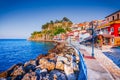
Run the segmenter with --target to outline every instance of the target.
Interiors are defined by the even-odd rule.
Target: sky
[[[120,4],[119,0],[0,0],[0,38],[28,38],[33,31],[40,31],[43,24],[50,21],[51,20],[55,21],[57,19],[59,20],[65,17],[69,18],[73,23],[78,23],[87,21],[98,20],[104,19],[106,16],[118,10],[120,10]]]

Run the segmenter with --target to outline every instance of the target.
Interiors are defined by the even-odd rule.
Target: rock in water
[[[56,64],[56,69],[63,70],[64,70],[64,63],[61,61],[57,61]]]
[[[64,64],[64,71],[66,75],[68,80],[76,80],[76,76],[75,76],[73,68],[71,66]]]
[[[36,67],[36,61],[35,60],[31,60],[27,62],[24,64],[24,68],[25,67],[31,64],[31,65],[35,65]]]
[[[35,72],[30,72],[32,73],[26,73],[22,79],[23,80],[37,80],[37,76],[36,76]]]
[[[19,68],[15,70],[11,73],[11,76],[16,76],[23,75],[25,73],[23,69],[23,66],[19,66],[21,67],[17,67]]]

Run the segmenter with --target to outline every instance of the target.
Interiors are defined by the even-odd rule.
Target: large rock
[[[70,65],[66,65],[65,63],[64,67],[64,71],[66,75],[68,80],[76,80],[76,77],[73,69]]]
[[[71,60],[71,55],[67,54],[64,56],[67,57],[70,62]]]
[[[35,65],[36,67],[36,61],[35,60],[31,60],[27,62],[24,64],[24,68],[25,67],[31,64],[31,65]]]
[[[59,50],[64,48],[65,47],[65,43],[58,43],[56,47],[56,49],[58,49]]]
[[[32,73],[26,73],[22,79],[23,80],[37,80],[37,77],[35,72],[30,72]]]
[[[78,67],[77,63],[73,62],[71,62],[71,67],[72,67],[74,71],[79,71],[79,67]]]
[[[43,64],[47,64],[48,62],[48,60],[44,58],[43,58],[39,60],[39,65]]]
[[[56,53],[49,53],[48,56],[49,59],[54,58],[56,55]]]
[[[67,80],[65,74],[57,70],[52,70],[54,71],[51,71],[49,76],[49,80]]]
[[[37,80],[48,80],[49,76],[48,71],[47,73],[47,69],[42,69],[44,70],[39,69],[35,69],[37,70],[35,71],[37,76]]]
[[[64,63],[68,63],[68,59],[66,57],[58,56],[57,59],[57,61],[63,61]]]
[[[49,71],[54,69],[55,67],[55,63],[53,62],[51,62],[46,59],[42,58],[43,59],[40,59],[39,63],[40,65],[35,68],[48,69]]]
[[[57,61],[56,64],[56,69],[63,70],[64,70],[64,63],[61,61]]]
[[[35,71],[36,67],[35,65],[30,64],[26,66],[25,65],[24,69],[26,73],[31,71]]]
[[[50,71],[54,69],[55,67],[55,63],[54,62],[50,62],[46,65],[48,70]]]
[[[23,69],[23,66],[19,66],[21,67],[17,67],[19,68],[15,70],[11,73],[11,76],[16,76],[23,75],[25,73]]]

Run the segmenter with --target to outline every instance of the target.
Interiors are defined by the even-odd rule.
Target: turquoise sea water
[[[23,63],[30,60],[30,59],[34,59],[40,54],[45,54],[49,51],[48,50],[54,47],[54,44],[50,42],[36,42],[28,41],[24,39],[0,39],[0,72],[4,71],[11,67],[13,65],[19,63]]]

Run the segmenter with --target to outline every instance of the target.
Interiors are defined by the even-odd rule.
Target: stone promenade
[[[88,80],[120,80],[120,68],[115,65],[112,61],[113,60],[111,60],[102,53],[102,50],[99,50],[95,48],[95,58],[92,58],[91,55],[92,50],[91,47],[82,45],[78,44],[80,43],[74,42],[75,43],[71,43],[78,48],[80,50],[81,54],[84,54],[84,59],[87,66],[88,78]]]

